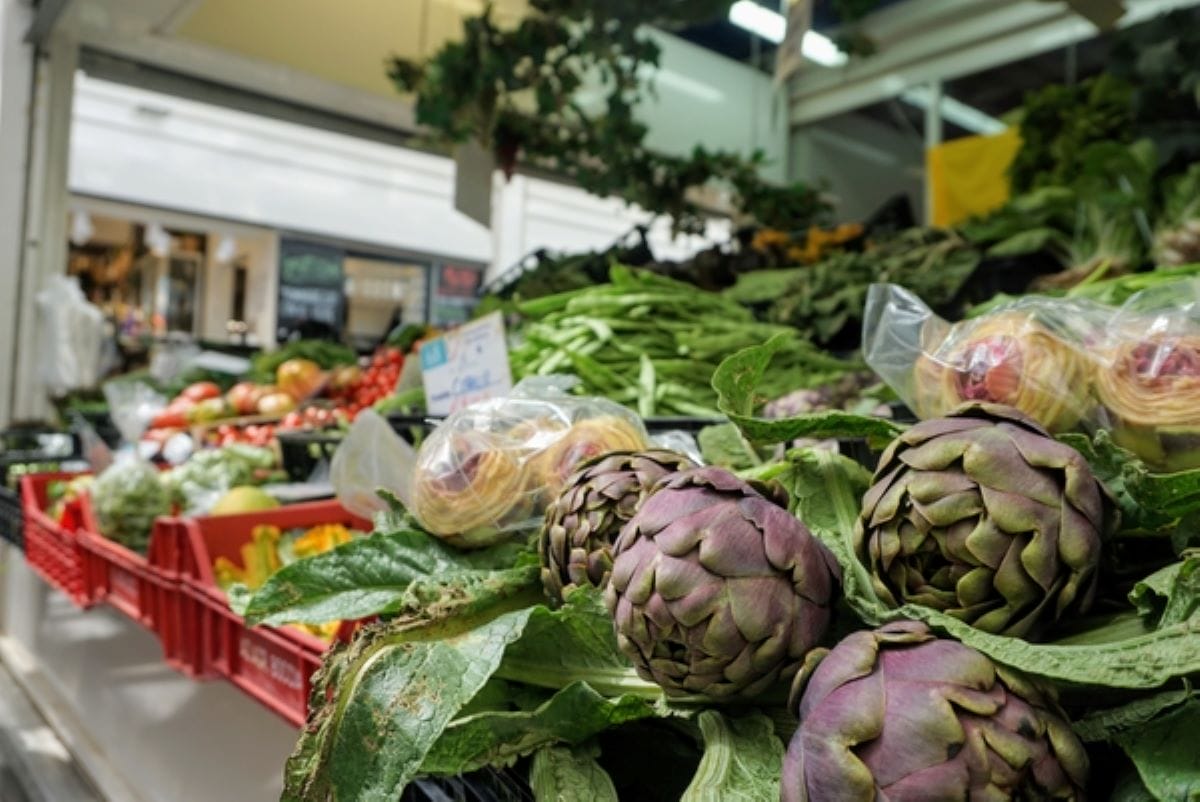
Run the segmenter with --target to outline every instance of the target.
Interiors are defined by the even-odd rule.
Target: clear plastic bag
[[[1105,320],[1112,317],[1112,310],[1090,302],[1032,297],[1020,299],[981,317],[951,325],[934,314],[913,293],[893,285],[873,285],[869,291],[864,322],[864,358],[920,418],[938,417],[971,400],[1015,406],[1054,433],[1098,425],[1097,405],[1091,389],[1095,367],[1092,354],[1104,337]]]
[[[556,377],[541,377],[520,383],[508,397],[485,401],[450,415],[423,443],[415,463],[411,499],[402,499],[424,528],[461,547],[476,548],[496,543],[516,531],[536,526],[545,510],[579,462],[612,451],[646,449],[650,440],[639,418],[621,406],[605,399],[568,396],[569,384]]]
[[[1092,352],[1096,366],[1093,386],[1103,426],[1111,431],[1114,442],[1132,451],[1157,471],[1172,471],[1200,467],[1200,282],[1174,282],[1135,295],[1110,317],[1102,344]]]
[[[331,461],[330,479],[338,499],[345,508],[368,520],[387,509],[387,503],[377,494],[380,489],[390,492],[411,508],[413,472],[417,457],[416,452],[396,433],[385,419],[370,409],[361,412],[356,418],[345,438],[338,446]]]
[[[136,444],[148,428],[150,423],[167,405],[167,399],[148,385],[137,381],[116,380],[105,383],[103,393],[109,408],[112,421],[126,443]]]
[[[100,378],[101,357],[106,334],[103,312],[87,301],[76,278],[63,275],[54,275],[47,279],[47,285],[36,297],[39,314],[39,375],[48,393],[57,398],[75,389],[95,387]]]

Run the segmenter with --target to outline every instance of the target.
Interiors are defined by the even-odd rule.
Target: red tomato
[[[180,394],[179,398],[197,402],[220,397],[222,394],[219,386],[212,382],[197,382],[188,387]]]

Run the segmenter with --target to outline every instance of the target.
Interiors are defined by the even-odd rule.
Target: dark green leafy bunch
[[[604,455],[582,465],[566,482],[563,490],[548,508],[539,540],[542,582],[548,596],[558,603],[573,589],[580,586],[605,588],[612,570],[612,545],[622,528],[638,511],[657,482],[672,473],[697,466],[689,459],[672,451],[655,450],[643,452],[616,452]]]
[[[1010,169],[1014,194],[1043,186],[1067,186],[1084,169],[1079,159],[1089,145],[1107,141],[1127,143],[1134,139],[1132,88],[1127,82],[1106,73],[1073,86],[1050,84],[1026,96],[1020,128],[1022,146]]]
[[[618,643],[643,677],[660,685],[670,695],[700,694],[715,698],[754,697],[780,680],[789,680],[828,627],[839,572],[831,555],[797,519],[732,474],[718,468],[700,468],[667,476],[622,532],[615,546],[612,576],[604,600],[614,619]]]
[[[945,418],[922,421],[899,436],[882,455],[872,488],[864,495],[855,548],[861,561],[870,569],[878,597],[892,605],[918,604],[941,610],[986,631],[1022,637],[1071,610],[1088,610],[1095,592],[1105,520],[1105,493],[1084,458],[1075,450],[1054,440],[1035,421],[1009,407],[970,403]]]
[[[806,225],[828,209],[815,191],[801,185],[778,187],[764,183],[758,175],[762,154],[749,157],[697,148],[688,157],[666,156],[642,145],[648,131],[635,112],[645,96],[644,69],[658,65],[659,47],[638,32],[641,25],[672,27],[724,16],[732,0],[687,3],[674,0],[606,0],[594,4],[571,0],[535,0],[531,12],[510,29],[498,24],[489,5],[480,16],[465,18],[462,41],[448,43],[425,64],[395,58],[388,73],[400,91],[416,94],[416,120],[446,142],[463,142],[473,137],[493,153],[499,166],[511,175],[519,160],[560,172],[600,196],[619,195],[650,211],[671,216],[679,229],[695,229],[704,225],[702,210],[688,197],[689,191],[716,180],[733,189],[740,210],[764,224],[789,228]],[[578,94],[598,75],[605,97],[593,108],[584,108]]]
[[[862,313],[867,292],[871,283],[888,282],[899,284],[915,292],[935,308],[941,308],[954,300],[979,264],[980,252],[954,232],[914,228],[874,243],[860,253],[837,253],[808,268],[801,270],[769,309],[768,319],[775,323],[793,326],[815,342],[826,344],[832,342],[849,347],[856,347],[861,336]]]

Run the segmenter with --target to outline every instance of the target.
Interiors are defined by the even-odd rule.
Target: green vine
[[[515,28],[503,28],[496,24],[489,5],[480,16],[465,18],[462,41],[450,42],[423,64],[394,58],[388,73],[400,91],[415,94],[416,121],[442,140],[458,143],[474,138],[494,154],[498,166],[510,176],[520,162],[563,174],[588,191],[601,196],[617,195],[653,213],[671,216],[676,230],[695,231],[703,228],[704,212],[694,193],[715,183],[728,189],[738,212],[764,225],[787,229],[804,228],[828,210],[815,190],[800,184],[785,187],[765,183],[757,173],[764,159],[760,151],[749,157],[697,147],[687,157],[662,154],[644,147],[647,128],[634,114],[649,90],[642,76],[659,64],[659,46],[638,32],[641,25],[654,25],[668,29],[726,14],[732,0],[531,0],[529,13]]]

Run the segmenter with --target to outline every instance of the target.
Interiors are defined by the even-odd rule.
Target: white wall
[[[872,119],[859,114],[849,113],[796,129],[792,137],[793,178],[814,183],[822,179],[828,182],[830,195],[835,199],[835,215],[838,220],[862,221],[895,194],[903,193],[908,196],[918,223],[923,217],[924,158],[922,143]]]
[[[447,158],[371,142],[80,76],[77,80],[71,144],[70,187],[73,193],[121,200],[147,207],[175,209],[261,227],[314,234],[397,250],[490,264],[493,273],[511,266],[535,249],[571,250],[604,247],[650,216],[616,198],[600,199],[572,186],[529,177],[495,178],[492,231],[453,210],[454,164]],[[678,258],[710,243],[696,238],[674,240],[663,223],[655,227],[653,244],[665,258]],[[724,238],[727,228],[715,223],[710,235]]]

